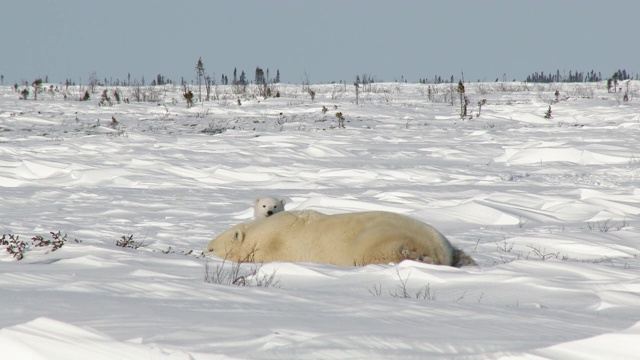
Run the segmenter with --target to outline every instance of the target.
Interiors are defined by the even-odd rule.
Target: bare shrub
[[[121,93],[119,89],[117,88],[113,91],[113,95],[115,99],[117,104],[120,104],[121,100]]]
[[[344,87],[336,84],[334,84],[331,95],[331,99],[333,100],[337,100],[343,97],[345,93],[345,91]]]
[[[160,102],[163,98],[163,93],[160,87],[154,86],[148,86],[144,92],[143,95],[143,101],[148,102]]]
[[[416,299],[430,300],[432,301],[436,300],[436,298],[435,291],[431,291],[430,284],[427,284],[416,293],[415,296]],[[455,301],[457,302],[461,301],[464,296],[463,294],[463,296],[459,298],[459,299]]]
[[[457,91],[455,86],[452,83],[451,85],[445,88],[445,91],[443,95],[443,99],[445,103],[450,103],[451,106],[455,106],[455,98],[454,93]]]
[[[196,117],[199,118],[204,118],[209,114],[210,110],[210,108],[206,107],[208,108],[203,108],[200,110],[196,112]]]
[[[112,106],[113,104],[113,102],[110,97],[107,89],[104,89],[101,96],[98,106],[103,106],[107,105]]]
[[[425,285],[416,292],[412,294],[407,288],[408,280],[410,276],[410,272],[404,279],[400,274],[399,270],[396,267],[396,275],[398,279],[399,283],[392,292],[390,289],[389,293],[392,297],[397,298],[408,299],[412,298],[419,299],[435,301],[436,299],[435,291],[431,290],[430,284]],[[378,284],[368,289],[368,290],[371,295],[378,296],[382,294],[382,284]]]
[[[136,241],[133,239],[133,235],[124,235],[114,243],[116,244],[114,245],[121,247],[135,249],[146,246],[143,241]]]
[[[130,95],[132,99],[138,102],[141,102],[142,98],[142,92],[140,84],[136,81],[135,80],[134,83],[132,87],[130,87]]]
[[[484,83],[478,83],[476,86],[476,92],[481,95],[485,95],[489,94],[493,92],[493,89],[488,85]]]
[[[345,127],[344,122],[345,124],[345,119],[342,113],[343,112],[338,112],[334,115],[338,118],[338,128],[342,128],[344,129]]]
[[[212,135],[220,134],[226,131],[228,129],[227,128],[223,126],[212,121],[212,122],[209,123],[208,127],[202,130],[201,129],[201,133]]]
[[[592,86],[576,86],[574,89],[574,93],[572,94],[576,97],[581,98],[589,98],[589,99],[593,98],[594,94],[594,90]]]
[[[514,247],[514,243],[507,243],[505,240],[501,245],[496,241],[496,246],[499,252],[498,253],[501,259],[502,263],[509,263],[509,262],[521,259],[523,253],[519,252],[512,252]]]
[[[629,225],[625,218],[625,220],[618,224],[614,224],[610,223],[611,219],[608,219],[603,222],[591,223],[587,223],[589,229],[592,231],[608,232],[612,229],[619,231],[629,226]]]
[[[252,287],[280,287],[280,281],[276,279],[276,271],[268,275],[259,273],[263,264],[252,264],[248,266],[243,266],[243,262],[232,263],[228,266],[226,256],[221,264],[217,264],[215,269],[210,269],[209,262],[205,262],[205,267],[204,282],[212,284],[225,285],[245,286]]]
[[[483,99],[479,101],[478,102],[478,111],[477,116],[478,118],[481,114],[482,106],[486,104],[487,103],[487,99]]]
[[[535,247],[531,245],[526,246],[530,248],[533,250],[533,254],[537,256],[540,260],[545,261],[553,258],[558,259],[560,258],[560,253],[550,253],[546,252],[546,249],[540,249],[540,247]]]
[[[528,221],[527,219],[523,219],[520,215],[518,225],[519,228],[523,228],[524,226]]]
[[[246,95],[247,89],[247,84],[243,83],[237,83],[233,85],[232,86],[232,90],[233,94],[238,95]]]
[[[95,72],[94,72],[90,74],[89,79],[88,88],[89,86],[89,91],[93,94],[97,93],[96,92],[96,89],[98,85],[97,73]]]
[[[381,296],[382,292],[382,285],[380,284],[375,284],[377,285],[373,285],[373,287],[367,289],[370,294],[374,296]]]

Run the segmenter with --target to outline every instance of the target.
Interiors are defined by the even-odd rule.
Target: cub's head
[[[285,200],[272,197],[263,197],[255,199],[254,210],[254,219],[259,219],[266,218],[279,212],[284,211]]]

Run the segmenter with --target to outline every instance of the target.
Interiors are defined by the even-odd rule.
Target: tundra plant
[[[342,113],[343,112],[336,112],[335,116],[338,118],[338,128],[345,128],[344,121],[345,123],[345,119]]]
[[[467,118],[468,111],[467,108],[469,103],[469,99],[466,95],[465,87],[462,81],[463,80],[460,80],[457,87],[457,92],[459,93],[461,105],[460,116],[461,120]]]
[[[43,83],[42,79],[38,78],[34,80],[32,84],[33,85],[34,99],[35,100],[37,100],[37,95],[40,90],[41,92],[42,87],[42,83]]]

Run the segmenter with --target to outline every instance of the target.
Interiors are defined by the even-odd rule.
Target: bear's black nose
[[[267,213],[267,217],[273,215],[273,212],[272,211],[268,211]]]

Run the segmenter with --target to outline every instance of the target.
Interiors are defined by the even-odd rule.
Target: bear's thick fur
[[[255,199],[254,210],[254,219],[256,220],[268,217],[279,212],[284,211],[285,200],[273,197],[262,197]]]
[[[454,247],[443,235],[430,225],[400,214],[380,211],[349,213],[333,215],[327,215],[311,210],[303,211],[284,211],[263,219],[237,225],[219,235],[207,245],[206,251],[219,257],[236,262],[308,262],[323,263],[345,266],[376,264],[385,264],[409,259],[428,263],[458,267],[475,264],[474,260],[462,251]]]

